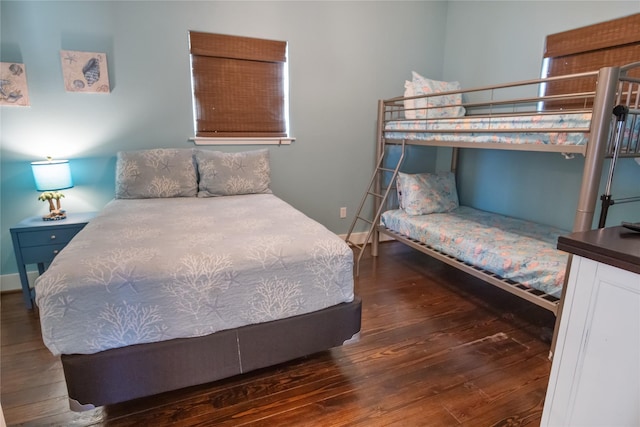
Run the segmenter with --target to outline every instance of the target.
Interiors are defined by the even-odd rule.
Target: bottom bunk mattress
[[[272,194],[253,194],[209,198],[117,199],[110,202],[58,255],[47,270],[36,282],[36,302],[39,308],[44,342],[53,354],[90,354],[131,345],[210,335],[220,331],[302,315],[354,300],[352,251],[339,237]]]
[[[556,249],[558,235],[568,235],[568,231],[502,215],[479,210],[469,207],[461,206],[447,213],[435,213],[424,215],[410,215],[401,209],[388,211],[382,214],[382,224],[387,228],[464,262],[478,267],[504,278],[522,284],[560,299],[569,254]]]

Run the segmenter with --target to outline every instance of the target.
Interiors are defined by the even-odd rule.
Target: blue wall
[[[50,156],[70,159],[76,187],[65,191],[64,207],[69,211],[99,210],[113,197],[115,153],[119,150],[165,147],[191,147],[188,138],[193,136],[188,47],[188,30],[194,30],[289,41],[291,129],[297,140],[292,146],[271,147],[272,187],[276,194],[337,233],[346,233],[351,220],[339,218],[339,207],[346,206],[351,219],[369,178],[374,163],[376,99],[401,94],[404,81],[414,69],[439,79],[444,55],[443,39],[447,2],[431,2],[193,1],[5,1],[0,2],[1,26],[1,61],[25,63],[31,106],[27,108],[1,107],[1,232],[0,275],[17,272],[8,229],[25,217],[46,213],[46,205],[38,200],[28,162]],[[106,53],[112,90],[110,94],[65,93],[59,55],[59,50],[75,50]],[[256,147],[217,148],[224,150],[252,149]]]
[[[449,3],[447,18],[443,72],[447,79],[460,81],[463,87],[475,87],[511,81],[534,79],[540,76],[544,42],[547,35],[640,12],[640,1],[454,1]],[[566,161],[560,154],[513,152],[501,152],[489,150],[462,150],[459,167],[460,198],[462,202],[479,208],[534,220],[571,230],[578,200],[584,158],[580,156]],[[640,166],[633,159],[622,159],[616,167],[613,191],[614,199],[640,195]],[[640,203],[612,206],[606,225],[619,225],[621,221],[640,221]],[[597,226],[599,202],[593,225]],[[609,171],[607,161],[603,173]],[[604,182],[598,195],[604,192]]]
[[[239,1],[0,1],[1,34],[0,61],[25,63],[31,107],[0,107],[0,276],[16,272],[8,228],[25,217],[46,213],[46,205],[38,200],[28,162],[49,156],[70,159],[76,186],[65,192],[64,206],[70,211],[98,210],[113,197],[115,154],[120,150],[160,147],[191,147],[188,138],[193,136],[187,37],[189,29],[289,41],[290,63],[291,125],[296,141],[292,146],[271,147],[273,192],[337,233],[345,233],[370,177],[374,159],[376,100],[401,94],[412,69],[435,79],[459,80],[465,87],[538,77],[544,37],[548,34],[640,11],[640,2],[594,1],[545,2],[509,1],[403,1]],[[574,198],[581,166],[565,166],[562,159],[551,161],[541,155],[502,158],[502,153],[466,150],[462,158],[461,197],[480,207],[570,226],[575,209],[571,206],[552,210],[527,195],[541,191],[528,185],[540,177],[530,173],[517,177],[523,163],[546,170],[561,199]],[[106,52],[112,89],[110,95],[65,93],[59,57],[59,50]],[[438,157],[426,160],[427,168],[448,166],[446,151],[436,150]],[[639,166],[624,166],[621,173],[638,182]],[[339,219],[339,207],[348,207],[348,220]],[[494,188],[505,185],[501,173],[510,174],[506,187]],[[249,149],[253,147],[215,148],[226,150]],[[469,172],[480,173],[471,179]]]

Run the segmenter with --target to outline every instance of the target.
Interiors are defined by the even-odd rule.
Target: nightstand
[[[95,212],[88,213],[75,213],[67,214],[67,218],[63,220],[44,221],[41,216],[27,218],[14,226],[10,230],[20,278],[25,305],[29,309],[33,309],[34,291],[29,284],[25,265],[37,263],[39,274],[45,272],[45,264],[50,263],[53,259],[80,230],[95,216]]]

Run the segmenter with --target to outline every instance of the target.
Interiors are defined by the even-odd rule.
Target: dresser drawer
[[[22,248],[27,248],[27,247],[56,244],[62,244],[63,247],[67,243],[82,229],[84,225],[79,225],[76,227],[67,227],[63,228],[57,227],[55,229],[24,232],[18,234],[19,243]]]
[[[66,243],[58,243],[49,245],[29,247],[22,248],[22,254],[24,264],[50,263],[53,259],[66,245]]]

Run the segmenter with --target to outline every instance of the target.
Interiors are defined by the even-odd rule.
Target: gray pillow
[[[195,154],[199,176],[198,197],[206,197],[264,193],[270,193],[270,175],[269,152],[267,148],[258,150],[235,153],[227,153],[216,151],[196,150]]]
[[[150,150],[126,151],[118,152],[116,170],[116,198],[123,199],[156,198],[183,197],[193,197],[197,195],[197,178],[193,155],[193,149],[148,149]]]

